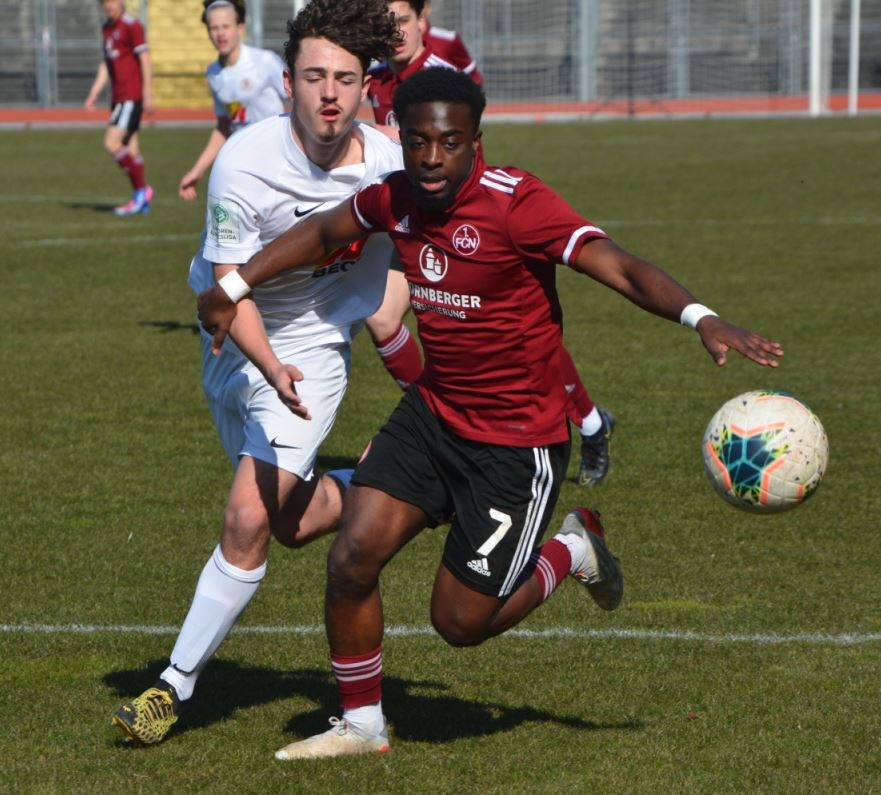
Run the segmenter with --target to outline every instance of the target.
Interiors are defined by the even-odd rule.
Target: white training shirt
[[[193,261],[188,282],[195,293],[214,285],[212,264],[242,264],[291,226],[313,213],[337,205],[363,187],[402,167],[401,147],[369,126],[355,122],[355,130],[365,142],[364,163],[324,171],[308,160],[293,138],[288,115],[273,117],[248,126],[229,138],[215,161],[209,181],[204,247]],[[270,341],[279,359],[290,353],[327,344],[347,343],[382,302],[392,250],[390,239],[383,233],[328,256],[323,264],[287,271],[252,290]]]
[[[274,52],[242,44],[238,61],[233,65],[221,66],[219,59],[209,66],[206,73],[214,104],[214,112],[219,117],[225,116],[230,118],[232,131],[271,116],[283,113],[286,98],[283,76],[286,67],[281,58]]]

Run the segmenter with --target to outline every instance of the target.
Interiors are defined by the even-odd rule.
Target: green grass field
[[[383,581],[387,625],[385,709],[394,726],[393,750],[384,756],[299,764],[274,761],[275,748],[324,728],[337,707],[321,622],[325,540],[296,553],[274,545],[262,589],[204,676],[179,729],[162,745],[147,749],[124,748],[108,723],[118,702],[143,690],[163,668],[201,567],[215,544],[230,474],[201,396],[193,300],[184,279],[202,224],[203,204],[178,201],[175,185],[205,142],[205,129],[146,130],[142,142],[157,198],[151,215],[117,220],[107,210],[128,197],[127,183],[102,151],[100,130],[0,132],[2,290],[0,520],[0,791],[22,793],[564,793],[881,793],[881,461],[878,447],[881,307],[881,117],[831,120],[706,121],[486,127],[487,160],[531,168],[627,248],[664,266],[723,316],[782,341],[787,353],[779,370],[761,369],[739,358],[718,370],[691,331],[642,313],[615,294],[561,267],[566,340],[595,398],[618,416],[610,477],[595,493],[567,482],[556,515],[584,502],[600,509],[625,570],[627,592],[620,610],[605,615],[571,582],[516,631],[473,650],[449,649],[429,628],[427,601],[445,533],[428,530],[388,566]],[[829,475],[811,502],[788,514],[759,518],[731,508],[711,492],[701,468],[700,439],[707,422],[721,402],[760,386],[787,390],[807,401],[824,422],[832,445]],[[327,466],[354,460],[399,396],[364,335],[357,340],[353,378],[342,415],[323,452]]]

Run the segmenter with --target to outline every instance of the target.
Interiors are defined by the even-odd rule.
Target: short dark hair
[[[203,4],[202,22],[207,25],[207,13],[210,7],[215,3],[220,3],[219,8],[224,4],[230,5],[235,9],[238,24],[244,24],[246,17],[246,5],[245,0],[203,0]]]
[[[295,19],[287,21],[288,39],[284,46],[284,59],[292,74],[302,40],[308,38],[323,38],[344,49],[357,57],[365,74],[373,60],[383,61],[402,39],[402,34],[388,8],[388,0],[311,0],[297,15]]]
[[[393,108],[399,124],[411,105],[433,102],[462,103],[470,108],[475,131],[479,128],[483,112],[486,106],[486,100],[483,90],[464,72],[444,67],[431,67],[419,71],[403,81],[393,95]]]

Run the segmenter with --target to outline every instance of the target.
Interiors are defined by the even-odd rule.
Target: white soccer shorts
[[[202,330],[201,335],[203,388],[223,447],[235,468],[241,455],[248,455],[294,474],[307,482],[312,477],[319,448],[331,429],[346,390],[351,355],[350,346],[343,344],[312,349],[282,360],[299,367],[305,379],[297,383],[297,391],[310,411],[312,420],[302,420],[289,410],[257,369],[234,348],[215,356],[211,352],[211,337]]]

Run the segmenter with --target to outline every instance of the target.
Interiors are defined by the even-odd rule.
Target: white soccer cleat
[[[586,541],[584,558],[573,562],[574,570],[571,575],[586,587],[591,596],[600,608],[611,611],[618,607],[622,599],[624,586],[623,576],[618,560],[610,551],[605,542],[599,513],[585,508],[577,508],[566,516],[559,532],[565,535],[569,534],[581,537]]]
[[[315,735],[303,740],[289,744],[275,753],[275,759],[288,760],[331,757],[372,753],[384,753],[390,749],[387,721],[383,717],[383,728],[377,735],[365,737],[355,732],[346,721],[332,716],[329,720],[331,728],[324,733]]]

